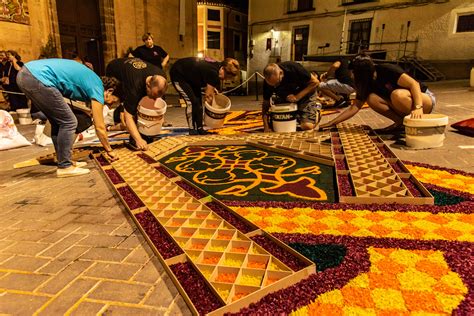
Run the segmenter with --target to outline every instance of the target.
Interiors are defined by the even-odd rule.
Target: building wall
[[[419,41],[406,44],[406,55],[411,54],[416,50],[417,56],[430,61],[449,72],[449,66],[445,65],[451,61],[456,65],[456,70],[451,73],[456,77],[468,77],[472,64],[474,48],[474,32],[455,34],[455,24],[459,13],[474,13],[474,5],[473,1],[451,0],[440,4],[426,3],[426,5],[397,7],[400,3],[408,1],[392,0],[382,0],[370,3],[341,6],[341,1],[327,0],[314,0],[315,10],[297,13],[287,14],[288,9],[286,0],[273,1],[270,6],[267,1],[250,0],[249,7],[249,39],[253,40],[254,46],[248,63],[250,72],[261,71],[266,64],[279,59],[284,60],[292,60],[292,33],[295,26],[309,25],[309,32],[308,55],[322,54],[322,50],[318,48],[328,42],[330,46],[324,50],[324,54],[345,54],[351,21],[368,18],[372,18],[372,24],[370,40],[371,44],[370,49],[387,49],[389,59],[395,59],[402,56],[405,49],[405,44],[400,45],[400,41]],[[279,56],[272,56],[273,51],[266,49],[268,37],[278,41],[278,47],[281,52]],[[379,45],[383,35],[383,42],[392,42],[394,43]],[[269,31],[272,27],[276,30],[273,34]],[[373,8],[365,12],[360,9]],[[410,27],[406,28],[409,20]],[[385,24],[383,32],[381,27]]]
[[[50,7],[49,3],[55,1],[45,0],[29,0],[28,5],[30,20],[30,24],[28,25],[0,21],[0,50],[16,50],[21,56],[23,61],[28,61],[32,59],[36,59],[40,54],[40,48],[47,43],[48,37],[52,32],[52,27],[53,23],[51,17]]]
[[[107,43],[113,43],[111,51],[104,52],[106,62],[115,57],[122,57],[130,46],[134,48],[144,43],[140,39],[145,32],[150,32],[154,34],[155,42],[166,50],[172,59],[196,55],[197,49],[197,41],[195,36],[197,31],[196,6],[196,0],[185,0],[185,33],[183,37],[179,37],[180,0],[171,1],[161,0],[136,1],[132,0],[99,0],[101,6],[113,6],[113,14],[108,19],[108,12],[101,11],[101,15],[106,14],[106,24],[103,36]],[[61,0],[29,0],[28,5],[30,20],[30,25],[20,24],[0,21],[0,50],[12,49],[18,51],[24,61],[35,59],[39,56],[41,47],[47,43],[50,33],[59,44],[59,30],[57,23],[56,2]],[[143,3],[147,3],[146,8]]]

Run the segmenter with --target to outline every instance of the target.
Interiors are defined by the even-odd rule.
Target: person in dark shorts
[[[264,100],[262,106],[262,114],[264,125],[264,131],[267,132],[271,130],[269,123],[270,97],[276,96],[276,104],[288,102],[293,103],[297,103],[298,107],[298,111],[297,118],[300,124],[301,129],[306,130],[314,129],[320,120],[320,115],[319,106],[314,97],[316,91],[320,81],[312,74],[299,64],[292,61],[277,63],[269,63],[265,68],[264,73],[265,80],[263,88],[263,96]]]
[[[230,58],[226,58],[223,62],[219,62],[209,59],[200,59],[193,57],[188,57],[176,61],[170,69],[171,80],[175,88],[186,103],[186,116],[189,128],[189,135],[204,134],[208,133],[203,128],[203,111],[201,93],[201,89],[205,89],[205,99],[210,105],[216,91],[220,86],[220,80],[227,79],[231,79],[238,75],[240,71],[240,66],[237,60]]]
[[[106,75],[109,77],[115,77],[121,82],[123,91],[123,101],[125,122],[130,135],[130,143],[131,147],[141,150],[148,150],[148,144],[153,141],[152,137],[140,134],[137,127],[136,121],[139,102],[145,95],[155,100],[161,97],[165,94],[167,87],[167,81],[166,76],[162,69],[150,63],[144,61],[138,58],[118,58],[110,62],[106,68]]]
[[[318,88],[323,94],[328,96],[336,101],[333,107],[344,107],[349,105],[349,95],[355,92],[354,87],[354,83],[352,77],[351,71],[349,68],[349,61],[345,58],[341,58],[333,63],[327,72],[321,75],[320,79],[321,81]]]
[[[152,64],[162,69],[165,68],[169,60],[169,55],[163,48],[159,46],[154,44],[153,35],[150,33],[145,33],[142,38],[144,45],[138,47],[130,53],[135,57],[139,58]]]
[[[361,108],[365,102],[375,111],[380,114],[393,121],[393,124],[378,131],[387,133],[398,132],[403,128],[403,120],[405,116],[409,115],[413,118],[421,118],[423,114],[431,113],[436,103],[436,99],[433,93],[424,84],[419,82],[407,74],[403,69],[396,65],[390,64],[375,64],[371,58],[365,54],[360,54],[353,59],[351,66],[354,76],[355,89],[357,94],[355,102],[348,108],[334,119],[327,123],[321,125],[320,128],[327,128],[347,120],[354,116]]]

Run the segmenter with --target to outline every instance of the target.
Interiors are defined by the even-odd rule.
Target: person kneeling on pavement
[[[72,162],[72,151],[78,121],[70,105],[66,103],[64,97],[76,101],[90,102],[93,120],[97,135],[106,152],[109,159],[114,160],[118,159],[108,141],[103,115],[103,105],[116,103],[119,99],[115,94],[118,84],[117,80],[107,80],[105,90],[103,82],[94,72],[85,66],[72,60],[60,59],[44,59],[27,62],[19,72],[17,78],[18,86],[27,97],[41,110],[51,123],[51,135],[58,161],[57,177],[64,177],[75,176],[90,173],[89,169],[81,168],[87,164]]]
[[[264,131],[267,132],[271,131],[271,127],[269,121],[270,99],[273,99],[274,104],[289,102],[298,104],[298,109],[297,118],[300,124],[301,130],[309,130],[314,129],[319,122],[320,118],[320,110],[319,105],[313,97],[319,84],[319,80],[312,74],[297,63],[292,61],[277,63],[271,63],[266,66],[264,70],[264,74],[265,80],[263,90],[263,94],[264,100],[262,106],[262,116],[264,124]]]
[[[118,58],[110,62],[106,68],[106,76],[118,79],[121,83],[124,95],[123,103],[125,111],[124,110],[125,123],[130,135],[130,146],[138,150],[148,150],[148,143],[153,142],[153,137],[141,134],[138,129],[136,121],[139,103],[142,98],[146,96],[154,100],[163,97],[168,87],[166,76],[162,69],[150,63],[144,61],[138,58]]]

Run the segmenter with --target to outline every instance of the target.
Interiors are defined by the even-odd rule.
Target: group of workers
[[[88,103],[97,135],[111,161],[118,159],[108,140],[103,114],[103,106],[122,103],[124,122],[130,134],[130,145],[139,150],[146,150],[152,139],[140,133],[137,127],[137,110],[141,99],[146,96],[155,100],[164,96],[169,85],[163,68],[168,62],[169,56],[161,47],[154,45],[152,35],[148,33],[143,36],[144,45],[139,47],[132,52],[133,57],[119,58],[111,61],[106,68],[106,76],[100,78],[89,68],[73,60],[57,59],[45,59],[32,61],[25,64],[18,73],[17,82],[20,89],[41,110],[51,123],[52,129],[51,134],[58,161],[57,177],[63,177],[81,175],[89,172],[82,163],[72,161],[72,151],[78,119],[63,97]],[[319,128],[330,127],[354,116],[365,102],[376,111],[395,122],[388,129],[400,128],[404,116],[420,117],[424,113],[430,113],[435,103],[434,95],[425,87],[395,65],[375,65],[370,56],[361,54],[349,63],[338,60],[322,77],[310,72],[297,63],[289,61],[269,64],[264,68],[264,101],[262,105],[262,113],[265,131],[272,131],[268,118],[271,103],[289,102],[298,104],[298,119],[302,130],[316,129],[320,119],[319,109],[315,96],[318,91],[335,99],[337,105],[341,105],[348,101],[346,95],[356,91],[356,99],[344,112]],[[186,115],[191,135],[202,135],[207,133],[203,127],[202,91],[206,102],[211,103],[220,86],[221,80],[235,78],[241,71],[237,60],[228,58],[220,62],[205,58],[188,57],[176,61],[170,69],[171,82],[180,96],[186,103]]]

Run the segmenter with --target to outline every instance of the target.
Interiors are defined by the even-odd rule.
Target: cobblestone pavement
[[[56,179],[54,166],[37,166],[13,170],[13,164],[50,153],[52,149],[33,146],[0,152],[0,267],[0,314],[26,315],[35,313],[44,315],[61,314],[87,315],[101,313],[105,314],[150,315],[174,315],[189,314],[188,308],[140,233],[91,161],[88,166],[92,170],[89,175],[73,178]],[[474,139],[452,132],[449,127],[443,148],[426,150],[409,150],[402,144],[392,141],[386,141],[400,158],[474,172]],[[466,81],[429,84],[438,97],[437,112],[449,115],[451,123],[474,116],[474,92],[468,89]],[[388,122],[368,108],[359,112],[352,122],[367,124],[375,128],[386,126]],[[254,96],[232,97],[233,109],[258,110],[259,105]],[[170,108],[166,119],[175,126],[185,126],[184,108]],[[23,126],[19,128],[27,137],[31,137],[34,126]],[[167,101],[173,104],[173,96]],[[323,122],[330,118],[324,117]]]

